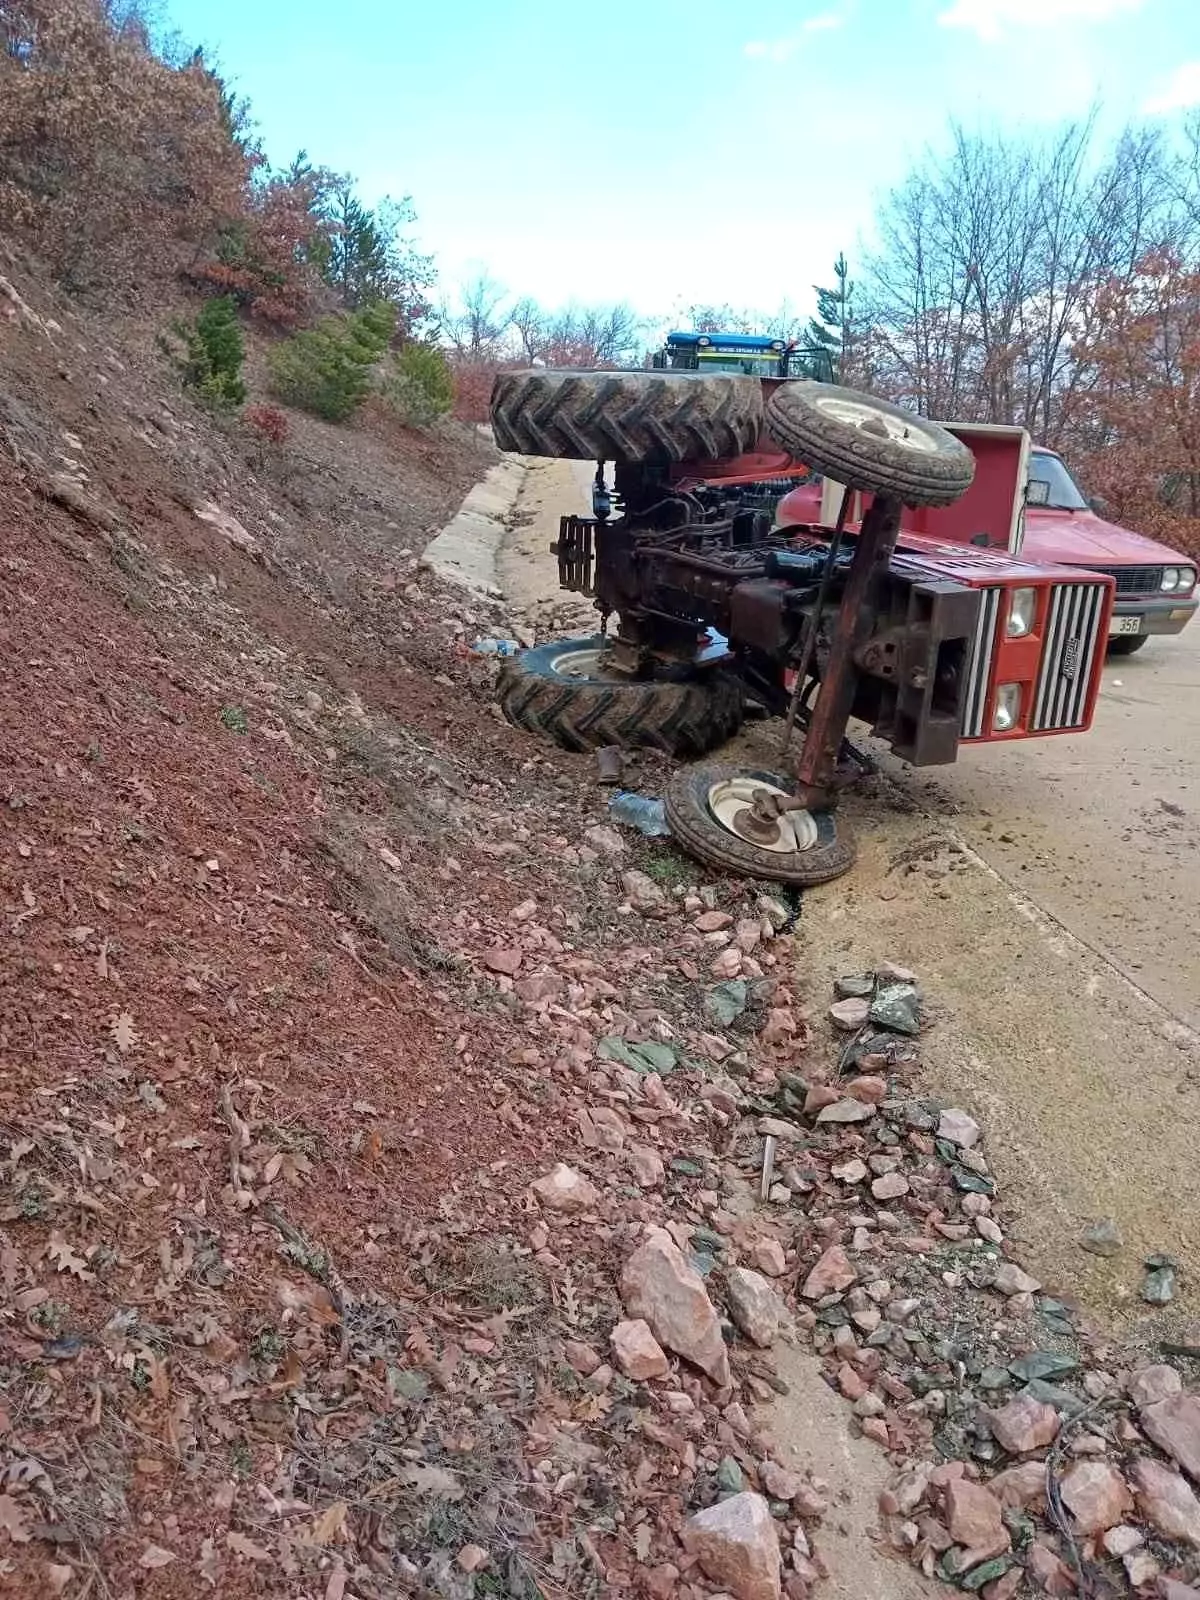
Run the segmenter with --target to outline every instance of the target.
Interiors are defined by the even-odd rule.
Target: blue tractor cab
[[[801,346],[795,341],[773,336],[737,333],[673,331],[667,335],[664,348],[652,357],[652,368],[734,372],[758,377],[803,378],[832,383],[835,377],[831,351],[820,346]]]

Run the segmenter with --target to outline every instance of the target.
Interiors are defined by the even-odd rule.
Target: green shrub
[[[380,361],[394,333],[396,322],[395,308],[386,302],[379,302],[351,315],[327,317],[313,329],[301,331],[276,346],[267,357],[272,392],[281,400],[333,422],[342,422],[352,416],[369,391],[371,370]]]
[[[454,396],[452,373],[444,355],[437,347],[416,343],[406,345],[380,381],[379,394],[385,405],[407,426],[427,427],[451,410]]]
[[[235,303],[231,298],[221,297],[207,301],[193,324],[179,328],[184,344],[185,352],[180,363],[184,385],[195,390],[205,402],[220,410],[236,410],[246,400],[246,388],[241,376],[244,359],[244,346]]]

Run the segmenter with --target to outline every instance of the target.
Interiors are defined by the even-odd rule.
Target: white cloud
[[[1041,27],[1067,23],[1085,24],[1099,22],[1139,10],[1145,0],[954,0],[939,16],[941,26],[962,28],[974,32],[985,42],[996,42],[1007,28]]]
[[[1200,104],[1200,59],[1180,64],[1157,92],[1148,97],[1141,108],[1146,115],[1161,115]]]
[[[765,60],[781,64],[787,62],[802,46],[811,35],[840,28],[845,23],[845,15],[841,12],[830,10],[813,15],[804,21],[797,32],[774,40],[756,40],[748,42],[742,51],[748,58]]]

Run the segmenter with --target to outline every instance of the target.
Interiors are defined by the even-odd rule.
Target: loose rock
[[[625,1375],[633,1381],[644,1381],[665,1375],[669,1369],[667,1357],[655,1339],[648,1324],[639,1318],[618,1323],[612,1330],[611,1341],[617,1363]]]
[[[1024,1509],[1035,1507],[1045,1499],[1046,1489],[1045,1465],[1040,1461],[1031,1461],[1019,1464],[998,1475],[989,1481],[988,1487],[1005,1508]],[[1055,1413],[1055,1424],[1057,1432],[1058,1420]]]
[[[875,1107],[854,1099],[847,1098],[838,1100],[819,1111],[816,1119],[819,1124],[850,1124],[864,1122],[873,1118],[876,1114]]]
[[[626,897],[635,910],[648,917],[660,918],[666,915],[670,908],[670,903],[664,890],[645,873],[634,868],[621,874],[621,886]]]
[[[737,1600],[779,1600],[782,1594],[780,1549],[775,1524],[765,1497],[746,1491],[696,1514],[684,1525],[682,1536],[685,1549],[695,1557],[705,1576],[728,1591]]]
[[[1178,1371],[1170,1365],[1160,1364],[1146,1367],[1135,1373],[1128,1383],[1128,1393],[1135,1407],[1142,1408],[1173,1397],[1182,1391],[1182,1380]]]
[[[790,1320],[786,1305],[768,1279],[748,1268],[731,1269],[725,1277],[731,1316],[736,1326],[755,1344],[762,1348],[769,1348]]]
[[[1182,1393],[1141,1408],[1139,1415],[1141,1425],[1148,1437],[1183,1468],[1193,1480],[1200,1481],[1200,1397]]]
[[[583,838],[592,848],[613,859],[618,859],[625,854],[626,844],[621,835],[612,828],[605,825],[595,825],[585,830]]]
[[[599,1193],[586,1177],[564,1163],[559,1163],[549,1174],[535,1181],[531,1187],[547,1209],[566,1214],[572,1214],[593,1210],[599,1202]]]
[[[1131,1475],[1138,1505],[1143,1515],[1161,1533],[1170,1538],[1181,1539],[1200,1550],[1200,1501],[1182,1476],[1150,1458],[1140,1458],[1133,1466]]]
[[[1104,1461],[1088,1460],[1077,1463],[1063,1478],[1060,1487],[1061,1497],[1081,1530],[1089,1534],[1099,1533],[1116,1526],[1133,1507],[1133,1499],[1124,1480],[1116,1469]]]
[[[801,1291],[802,1297],[811,1300],[823,1299],[826,1295],[848,1289],[857,1281],[857,1271],[850,1263],[845,1251],[841,1246],[835,1245],[828,1248],[821,1256],[809,1274]]]
[[[1080,1247],[1087,1252],[1102,1258],[1112,1258],[1119,1254],[1123,1246],[1123,1238],[1116,1222],[1110,1218],[1103,1218],[1090,1225],[1085,1231],[1080,1240]]]
[[[968,1149],[977,1144],[981,1136],[981,1130],[977,1122],[964,1111],[956,1109],[948,1109],[941,1112],[938,1123],[937,1132],[938,1137],[962,1149]]]
[[[656,1232],[635,1251],[625,1264],[621,1278],[621,1296],[630,1317],[646,1321],[660,1344],[691,1361],[723,1388],[730,1380],[728,1358],[717,1315],[702,1279],[665,1232]]]
[[[851,1032],[856,1031],[865,1026],[870,1010],[870,1000],[860,997],[851,997],[834,1002],[829,1009],[829,1016],[838,1028]]]
[[[986,1414],[994,1438],[1007,1453],[1018,1455],[1049,1446],[1058,1435],[1060,1424],[1059,1416],[1054,1408],[1026,1397],[1016,1397],[1001,1408]]]
[[[955,1543],[963,1545],[974,1554],[976,1561],[986,1560],[1007,1550],[1010,1544],[1010,1537],[1002,1521],[1002,1506],[990,1490],[965,1478],[955,1478],[948,1484],[945,1493],[945,1507],[950,1536]]]
[[[994,1281],[994,1287],[1001,1293],[1009,1297],[1019,1294],[1036,1294],[1042,1287],[1039,1281],[1033,1278],[1011,1262],[1003,1262],[997,1271]]]
[[[758,1238],[754,1242],[750,1252],[752,1259],[757,1270],[771,1277],[781,1276],[786,1270],[786,1259],[783,1247],[775,1238]]]
[[[1029,1553],[1028,1564],[1030,1575],[1046,1594],[1064,1600],[1068,1597],[1075,1595],[1077,1586],[1073,1572],[1061,1559],[1043,1545],[1035,1543]]]

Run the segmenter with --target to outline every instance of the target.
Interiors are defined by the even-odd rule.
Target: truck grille
[[[1161,584],[1163,566],[1126,566],[1109,568],[1099,567],[1092,569],[1114,579],[1118,596],[1157,596],[1162,593]]]
[[[1043,635],[1041,663],[1029,729],[1038,732],[1069,729],[1082,726],[1086,719],[1089,688],[1099,640],[1099,632],[1104,610],[1105,587],[1097,582],[1056,585],[1051,592],[1049,609]]]
[[[967,689],[964,704],[961,736],[966,739],[982,737],[987,708],[989,680],[1002,590],[998,588],[987,588],[981,591],[981,603],[967,673]]]
[[[1058,584],[1051,589],[1043,632],[1040,665],[1027,727],[1029,732],[1047,732],[1082,727],[1087,717],[1088,694],[1100,639],[1105,591],[1103,583]],[[988,692],[1004,590],[996,586],[982,589],[980,610],[968,664],[961,732],[962,739],[980,739],[987,732]]]

